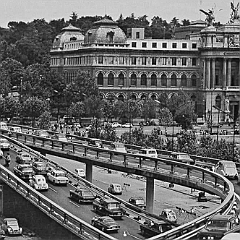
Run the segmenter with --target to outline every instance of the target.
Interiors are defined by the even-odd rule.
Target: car
[[[51,139],[60,141],[64,142],[68,142],[68,140],[65,134],[56,134],[52,136]]]
[[[195,165],[195,161],[188,155],[190,154],[178,152],[172,152],[170,156],[172,159],[178,162],[189,164],[193,165],[194,163]]]
[[[45,175],[43,176],[47,175],[48,166],[46,165],[49,165],[45,162],[41,161],[36,161],[32,163],[32,167],[34,171],[35,174]]]
[[[32,162],[32,160],[31,155],[25,152],[19,152],[16,157],[16,162],[20,164],[31,164]]]
[[[131,197],[128,202],[133,205],[137,207],[138,208],[143,209],[141,210],[146,210],[146,205],[145,200],[141,197]],[[133,209],[137,210],[136,208]]]
[[[116,122],[112,123],[111,125],[113,128],[122,127],[122,125],[120,123]]]
[[[116,194],[121,195],[122,193],[122,186],[120,184],[116,183],[112,183],[108,188],[108,192],[112,194],[115,194],[118,195]]]
[[[165,209],[161,212],[160,216],[163,217],[169,221],[175,223],[177,223],[177,216],[174,210],[170,209]]]
[[[224,236],[222,236],[224,237],[220,239],[222,240],[239,240],[240,238],[240,233],[238,232],[239,233],[235,232],[233,233],[229,233]]]
[[[18,221],[16,218],[4,218],[3,221],[3,225],[2,227],[6,234],[9,235],[21,235],[22,233],[22,228],[19,226]]]
[[[3,158],[4,154],[2,150],[0,148],[0,158]]]
[[[85,170],[80,168],[76,168],[75,171],[76,174],[80,177],[85,178],[86,176]]]
[[[32,133],[35,135],[40,137],[49,138],[50,136],[48,132],[49,131],[43,130],[36,130]]]
[[[123,128],[132,128],[134,126],[130,123],[126,123],[120,126]]]
[[[71,199],[79,203],[92,203],[96,197],[96,196],[92,191],[87,188],[81,188],[79,187],[74,190],[70,190],[70,199]]]
[[[5,138],[0,138],[0,149],[5,150],[9,150],[10,148],[10,142]]]
[[[47,173],[47,180],[51,182],[55,185],[55,184],[62,185],[68,185],[66,184],[70,181],[69,180],[66,176],[66,173],[64,171],[55,169],[52,169],[51,171]]]
[[[7,125],[8,124],[4,122],[0,122],[0,129],[3,130],[8,131],[9,129]]]
[[[21,127],[15,126],[11,126],[10,128],[9,126],[9,131],[12,132],[22,133],[22,131]]]
[[[101,140],[100,139],[90,138],[88,141],[88,145],[91,146],[101,148],[103,148],[103,145]]]
[[[139,152],[140,155],[145,155],[143,156],[157,158],[158,157],[157,150],[153,148],[148,148],[150,149],[140,149]]]
[[[48,183],[47,185],[46,180],[44,176],[42,175],[34,175],[32,178],[31,180],[30,178],[29,185],[35,189],[40,191],[43,190],[48,190]]]
[[[112,142],[109,147],[110,150],[117,151],[123,153],[127,153],[127,150],[124,144],[125,143],[117,142]]]
[[[27,164],[19,164],[14,167],[13,172],[19,177],[24,180],[29,180],[33,177],[34,173],[31,165]]]
[[[96,216],[92,218],[91,223],[93,226],[99,229],[104,232],[118,232],[120,228],[120,227],[113,218],[112,218],[108,216]]]

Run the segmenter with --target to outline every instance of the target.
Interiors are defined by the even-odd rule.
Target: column
[[[228,63],[227,74],[227,86],[231,86],[231,59],[228,59]]]
[[[203,62],[203,76],[202,74],[203,78],[202,81],[204,82],[202,83],[203,85],[203,89],[207,88],[206,87],[206,59],[204,59]]]
[[[215,88],[215,84],[216,80],[215,82],[216,75],[215,77],[216,74],[215,71],[215,67],[216,63],[215,59],[212,59],[212,73],[211,84],[211,88]]]
[[[86,180],[92,183],[92,174],[93,170],[92,163],[86,163]]]
[[[226,88],[226,67],[227,65],[225,57],[223,60],[223,80],[222,87],[225,88]]]
[[[239,61],[238,70],[238,75],[237,82],[237,86],[240,86],[240,81],[239,83],[240,75],[240,58],[237,60]],[[239,113],[240,113],[240,112],[239,111]]]
[[[153,209],[154,195],[154,178],[147,177],[146,180],[146,211],[150,213],[153,213]]]
[[[210,59],[207,59],[207,64],[206,75],[207,73],[206,80],[206,86],[209,90],[210,88],[211,75],[210,60]]]

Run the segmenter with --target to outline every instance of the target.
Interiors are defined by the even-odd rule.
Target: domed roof
[[[82,34],[80,29],[69,24],[70,25],[66,27],[61,30],[61,33],[56,36],[53,43],[53,48],[56,48],[63,47],[63,45],[65,42],[76,41],[83,41],[84,39],[84,35]]]
[[[92,28],[88,30],[86,34],[84,39],[84,43],[89,44],[97,43],[100,44],[112,44],[110,43],[117,44],[121,44],[126,43],[127,38],[125,34],[122,29],[117,26],[117,23],[109,19],[105,18],[94,23]]]

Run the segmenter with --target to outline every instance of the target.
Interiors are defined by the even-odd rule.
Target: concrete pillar
[[[231,59],[228,59],[228,63],[227,76],[227,86],[231,86]]]
[[[86,180],[92,183],[92,174],[93,170],[92,163],[86,163]]]
[[[214,75],[216,75],[215,71],[216,61],[215,59],[212,59],[212,73],[211,84],[211,88],[215,88],[215,80],[216,76]]]
[[[150,213],[153,213],[153,209],[154,195],[154,178],[147,177],[146,180],[146,211]]]
[[[210,59],[207,59],[207,64],[206,75],[207,73],[206,80],[206,86],[209,90],[210,88],[211,75],[210,60]]]
[[[227,73],[226,69],[228,69],[226,67],[227,65],[225,57],[223,60],[223,80],[222,87],[225,88],[226,88],[226,71]]]

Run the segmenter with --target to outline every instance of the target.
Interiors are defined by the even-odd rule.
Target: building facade
[[[145,99],[149,98],[156,99],[163,93],[170,96],[182,90],[191,98],[197,114],[205,119],[210,118],[214,121],[227,121],[237,117],[239,113],[240,91],[240,47],[239,43],[240,21],[236,19],[218,28],[211,25],[207,26],[201,22],[197,26],[195,21],[194,26],[186,28],[186,35],[183,29],[179,30],[180,35],[173,39],[144,39],[144,29],[140,28],[129,29],[126,36],[114,21],[104,18],[94,24],[83,37],[80,30],[72,26],[63,29],[54,41],[51,53],[51,67],[56,70],[64,72],[69,82],[76,77],[78,71],[88,71],[96,81],[103,98],[132,99]]]

